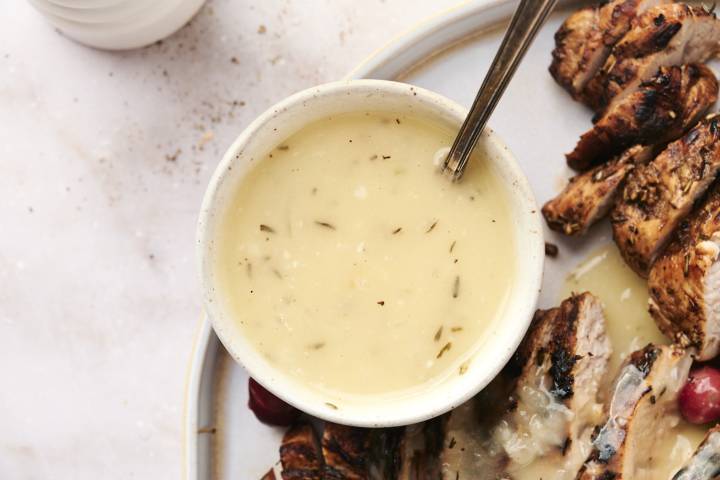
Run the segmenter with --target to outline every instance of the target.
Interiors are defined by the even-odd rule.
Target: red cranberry
[[[249,390],[249,397],[248,406],[259,420],[266,424],[278,426],[287,426],[291,424],[296,420],[300,413],[296,408],[290,405],[274,395],[263,387],[253,379],[249,378],[248,388]]]
[[[720,419],[720,371],[712,367],[705,366],[692,371],[688,380],[682,389],[679,395],[679,405],[680,411],[683,416],[688,422],[696,424],[702,424],[711,422]]]

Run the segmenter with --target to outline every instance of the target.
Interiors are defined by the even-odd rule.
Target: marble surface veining
[[[61,37],[23,0],[7,0],[0,5],[0,479],[178,479],[181,471],[181,436],[184,387],[190,351],[200,312],[194,253],[194,230],[199,204],[207,182],[224,149],[257,114],[292,92],[341,77],[366,56],[418,20],[454,4],[458,0],[301,0],[289,1],[211,0],[190,24],[163,42],[138,51],[115,53],[92,50]]]

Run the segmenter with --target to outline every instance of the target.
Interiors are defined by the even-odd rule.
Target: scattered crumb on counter
[[[183,151],[179,148],[172,154],[166,154],[165,157],[166,161],[171,162],[175,162]]]

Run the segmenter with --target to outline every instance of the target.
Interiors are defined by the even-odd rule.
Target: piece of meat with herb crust
[[[650,311],[660,330],[671,339],[685,346],[697,349],[697,360],[702,361],[712,359],[720,352],[720,185],[716,183],[701,205],[680,225],[672,242],[651,269],[648,282],[650,293]]]
[[[590,293],[583,293],[564,300],[559,307],[537,312],[529,331],[514,360],[521,368],[512,396],[511,408],[493,432],[494,439],[504,450],[515,466],[527,465],[540,456],[557,455],[564,468],[576,471],[585,459],[585,453],[589,448],[591,431],[601,417],[602,407],[597,397],[606,369],[612,349],[606,333],[606,324],[600,301]]]
[[[345,426],[326,422],[321,443],[323,456],[325,464],[322,479],[331,480],[395,480],[402,465],[400,446],[404,428],[396,428],[371,429]]]
[[[720,23],[713,12],[700,6],[693,6],[682,3],[669,3],[650,8],[634,20],[631,28],[620,41],[616,43],[604,66],[587,85],[583,94],[586,102],[599,112],[610,111],[619,102],[636,91],[643,82],[654,76],[660,67],[696,63],[702,63],[715,56],[720,52]]]
[[[714,114],[707,117],[680,139],[672,143],[652,161],[630,173],[621,196],[616,203],[611,215],[614,239],[627,263],[642,277],[647,277],[651,267],[671,238],[675,229],[690,212],[695,202],[703,196],[720,171],[720,116]]]
[[[581,235],[585,234],[591,226],[604,217],[610,210],[629,173],[638,165],[642,165],[651,159],[652,147],[643,147],[638,145],[630,148],[618,157],[606,163],[571,178],[565,188],[557,196],[545,203],[542,209],[542,213],[549,227],[553,230],[570,236]]]
[[[336,480],[367,480],[367,461],[370,444],[370,429],[350,427],[327,422],[325,426],[322,438],[322,451],[325,463],[323,478]]]
[[[595,165],[603,163],[632,145],[646,145],[663,144],[676,139],[700,120],[710,106],[717,102],[718,82],[712,71],[704,65],[689,65],[661,67],[652,78],[641,83],[637,90],[618,102],[601,117],[588,132],[583,134],[572,152],[566,155],[568,165],[577,170],[587,170]]]
[[[594,58],[595,62],[585,59],[587,50],[591,54],[591,50],[588,46],[588,37],[596,38],[601,36],[598,26],[597,6],[588,6],[572,13],[563,23],[555,34],[555,47],[552,53],[552,61],[549,70],[555,81],[576,98],[593,75],[604,64],[605,58]],[[600,48],[595,51],[600,52]]]
[[[313,430],[311,425],[303,423],[295,425],[288,430],[283,437],[280,449],[280,455],[281,463],[283,468],[282,475],[283,480],[323,480],[323,463],[322,454],[318,440]]]
[[[589,81],[604,64],[613,46],[630,28],[631,22],[637,15],[658,4],[667,3],[671,0],[613,0],[603,2],[599,5],[586,7],[574,12],[568,17],[555,34],[555,47],[552,53],[552,61],[549,70],[554,79],[576,99],[582,99],[582,92]]]
[[[593,435],[592,450],[576,476],[576,480],[653,480],[651,465],[656,440],[662,437],[680,421],[677,412],[677,396],[687,379],[692,360],[692,355],[679,345],[657,346],[651,344],[631,354],[622,367],[613,384],[611,397],[606,407],[605,419]]]
[[[720,476],[720,425],[716,425],[707,432],[704,439],[695,451],[692,456],[677,473],[673,476],[672,480],[717,480]]]

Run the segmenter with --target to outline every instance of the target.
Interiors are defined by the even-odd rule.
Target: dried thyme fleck
[[[399,227],[394,230],[393,230],[392,234],[395,235],[401,232],[402,231],[402,227]]]
[[[428,228],[425,233],[429,233],[437,226],[438,222],[438,220],[435,220]]]
[[[331,408],[335,410],[338,410],[338,407],[334,404],[329,402],[325,402],[326,405]]]
[[[289,150],[290,147],[287,145],[281,145],[277,147],[278,150],[285,151]]]
[[[452,345],[452,343],[451,342],[447,342],[438,353],[436,357],[438,359],[442,357],[444,353],[445,353],[451,349]]]
[[[320,221],[316,220],[314,223],[319,226],[329,229],[334,230],[336,230],[336,227],[333,225],[329,223],[324,221]]]
[[[248,277],[248,278],[252,278],[252,263],[248,261],[247,260],[246,267],[246,273]]]
[[[272,269],[272,270],[274,274],[278,279],[282,279],[283,277],[281,273],[275,268]]]
[[[455,326],[451,328],[451,332],[459,332],[463,330],[463,327],[459,326]]]
[[[395,118],[395,121],[398,125],[402,123],[401,122],[399,118]]]
[[[392,157],[389,155],[382,155],[382,159],[385,160],[389,159]]]
[[[381,306],[384,306],[385,303],[382,299],[381,301],[377,301],[376,303]]]
[[[443,326],[441,325],[436,332],[434,336],[434,341],[436,341],[436,342],[440,340],[443,332]]]
[[[459,368],[459,374],[462,375],[466,373],[469,367],[469,366],[468,362],[464,362],[466,363],[461,364]]]
[[[259,228],[261,232],[276,233],[275,229],[265,224],[260,224]]]
[[[457,298],[459,296],[460,284],[460,277],[456,275],[453,285],[452,296],[453,298]]]
[[[325,346],[325,342],[317,342],[312,344],[308,347],[311,348],[313,350],[317,350],[321,349]]]
[[[450,244],[449,253],[453,253],[454,249],[456,245],[456,241],[453,241],[451,245]]]

